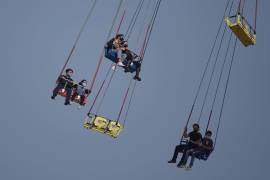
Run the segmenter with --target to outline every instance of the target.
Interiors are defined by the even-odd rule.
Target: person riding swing
[[[180,152],[184,153],[183,154],[180,163],[176,166],[178,167],[182,167],[182,163],[184,159],[185,155],[187,151],[187,150],[195,148],[199,145],[202,139],[202,136],[200,132],[199,131],[199,124],[195,123],[194,125],[193,123],[193,131],[189,133],[187,133],[187,128],[184,129],[184,132],[183,137],[185,138],[189,138],[187,144],[181,144],[176,146],[174,152],[172,159],[167,163],[176,163],[177,157]]]
[[[73,87],[74,89],[75,84],[72,78],[71,78],[73,74],[74,71],[71,69],[69,68],[65,70],[66,74],[64,75],[60,75],[58,79],[57,80],[57,85],[53,91],[53,96],[52,94],[51,99],[55,99],[55,98],[58,94],[61,91],[59,90],[64,90],[66,92],[65,97],[66,97],[64,105],[71,105],[70,101],[71,99],[72,93]]]

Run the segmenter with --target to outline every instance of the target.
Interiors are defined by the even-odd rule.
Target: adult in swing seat
[[[187,151],[187,150],[192,149],[198,147],[198,143],[199,145],[202,139],[202,136],[200,132],[199,126],[200,125],[196,123],[194,124],[193,125],[193,131],[192,131],[189,133],[187,133],[187,128],[184,129],[183,137],[185,138],[189,138],[189,140],[184,145],[181,141],[180,144],[175,147],[174,153],[172,159],[167,163],[176,163],[177,157],[179,153],[183,153],[182,157],[180,162],[182,162],[184,158]],[[180,165],[182,164],[178,164],[178,167],[182,166]]]
[[[65,70],[66,74],[64,75],[60,75],[57,80],[57,84],[53,91],[53,96],[52,94],[51,99],[56,99],[54,98],[58,95],[65,97],[65,105],[70,105],[71,95],[72,97],[72,91],[75,85],[75,84],[72,78],[71,78],[73,74],[74,71],[71,69],[69,68]]]
[[[178,166],[184,167],[185,165],[186,169],[186,170],[190,170],[192,167],[194,163],[195,159],[196,158],[200,160],[204,160],[206,161],[213,150],[213,141],[211,137],[212,136],[212,132],[209,130],[208,129],[203,138],[201,144],[199,144],[199,146],[195,148],[187,150],[187,151],[184,157],[182,162],[178,163],[181,164]],[[191,157],[191,159],[189,164],[187,167],[186,164],[190,155]]]

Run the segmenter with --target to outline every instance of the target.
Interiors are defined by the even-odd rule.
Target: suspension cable
[[[66,69],[68,63],[70,62],[71,58],[72,55],[75,49],[77,44],[80,39],[81,35],[85,28],[87,23],[92,15],[97,2],[97,0],[94,0],[93,4],[92,4],[90,9],[81,27],[79,32],[73,45],[72,48],[69,53],[67,59],[66,59],[64,64],[60,72],[58,77],[62,75],[64,70]]]
[[[139,15],[142,9],[142,7],[144,3],[145,0],[141,0],[137,6],[137,7],[133,15],[130,23],[125,34],[126,38],[127,42],[128,41],[134,29],[134,27],[135,25]]]
[[[117,10],[112,22],[110,29],[106,38],[106,43],[111,36],[113,28],[115,24],[121,8],[122,4],[124,0],[120,0]],[[96,80],[97,76],[99,70],[103,59],[104,53],[104,47],[103,49],[100,56],[97,67],[92,80],[91,84],[89,89],[90,89],[91,92],[92,90]],[[121,25],[121,21],[119,25],[120,27]],[[119,31],[119,28],[118,29]]]
[[[254,32],[256,35],[256,29],[257,21],[258,7],[258,0],[256,0],[255,14],[254,21]]]
[[[232,8],[233,2],[233,1],[231,2],[231,0],[227,0],[225,9],[219,25],[218,30],[215,37],[210,53],[210,54],[206,63],[203,73],[202,78],[200,80],[199,85],[196,92],[195,97],[192,104],[184,129],[186,129],[190,121],[191,117],[193,113],[194,108],[197,101],[198,96],[201,90],[202,84],[205,78],[206,73],[209,67],[210,62],[216,45],[216,43],[218,39],[224,19],[225,16],[229,5],[231,6],[230,9]],[[183,132],[181,137],[180,144],[183,139],[184,132]],[[231,3],[231,5],[229,4]]]
[[[218,49],[216,57],[214,63],[210,77],[210,79],[208,83],[207,89],[203,100],[203,104],[200,111],[199,118],[197,122],[197,123],[201,123],[200,122],[202,115],[205,105],[209,92],[210,86],[211,86],[214,74],[216,67],[215,69],[219,56],[220,52],[223,42],[225,36],[226,30],[227,29],[225,25],[224,28],[221,39]],[[233,3],[232,3],[229,10],[229,15],[232,9]]]
[[[218,91],[220,86],[221,80],[221,79],[223,75],[224,70],[227,59],[227,58],[229,51],[232,37],[232,33],[231,31],[230,36],[227,47],[224,59],[222,64],[221,71],[219,75],[219,77],[217,87],[216,87],[214,96],[213,101],[212,103],[210,112],[206,128],[206,132],[205,130],[206,133],[209,128],[209,125],[211,120],[213,109],[215,105]]]
[[[231,74],[231,71],[234,60],[235,53],[237,45],[237,38],[235,38],[235,42],[234,44],[232,58],[230,64],[229,71],[226,82],[225,90],[223,96],[221,108],[219,116],[218,125],[216,132],[215,141],[214,139],[214,144],[213,148],[215,148],[219,132],[220,127],[221,119],[223,113],[224,105],[226,97],[228,86]]]

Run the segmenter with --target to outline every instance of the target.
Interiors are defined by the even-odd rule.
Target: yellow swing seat
[[[98,132],[106,134],[114,138],[115,138],[119,135],[123,128],[123,127],[119,122],[108,119],[104,117],[95,115],[96,114],[89,113],[84,123],[83,127],[87,129],[91,129]]]
[[[236,18],[235,22],[231,21],[231,18],[233,17],[225,17],[225,21],[227,25],[233,32],[242,43],[244,46],[255,45],[256,43],[256,34],[254,30],[252,28],[239,13],[238,15],[234,16],[232,16]]]

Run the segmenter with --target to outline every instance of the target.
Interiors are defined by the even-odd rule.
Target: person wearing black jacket
[[[126,58],[128,62],[126,67],[125,68],[125,72],[129,72],[130,70],[129,71],[131,63],[134,63],[136,67],[136,73],[134,77],[133,78],[134,80],[141,81],[141,79],[139,75],[141,70],[141,62],[140,64],[137,60],[136,62],[132,52],[130,51],[128,47],[128,43],[126,42],[123,43],[122,53],[125,54],[126,54]]]
[[[198,143],[199,145],[201,142],[202,136],[200,132],[199,131],[199,125],[195,123],[194,125],[193,123],[193,131],[189,133],[187,133],[187,128],[184,129],[184,135],[183,133],[184,138],[189,138],[189,140],[187,144],[181,144],[176,146],[175,149],[173,156],[173,158],[167,163],[176,163],[177,157],[180,152],[184,153],[183,154],[181,160],[177,166],[179,167],[181,166],[184,159],[185,155],[187,151],[187,150],[192,149],[198,147]]]
[[[53,91],[53,96],[52,94],[51,99],[55,99],[55,98],[58,94],[58,93],[61,89],[65,89],[66,93],[65,105],[70,105],[70,101],[72,94],[72,89],[73,89],[75,84],[72,78],[71,78],[73,74],[73,70],[69,68],[70,69],[66,69],[66,74],[64,75],[60,75],[57,81],[57,85]]]

